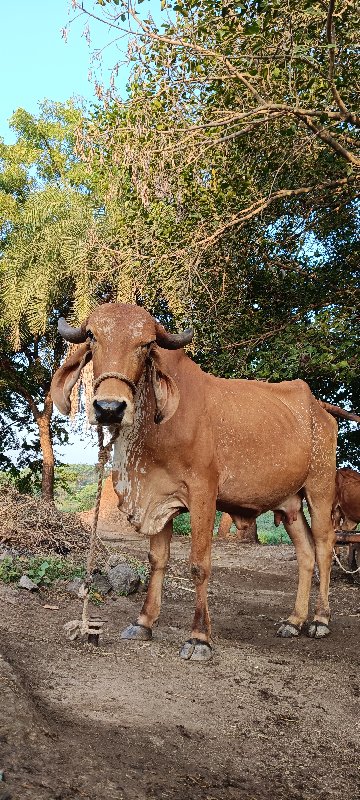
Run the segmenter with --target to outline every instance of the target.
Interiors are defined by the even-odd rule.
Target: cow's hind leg
[[[218,530],[218,538],[220,539],[227,540],[231,538],[230,530],[233,523],[232,517],[228,514],[224,512],[221,517]]]
[[[308,634],[312,638],[322,638],[329,633],[329,622],[330,618],[329,595],[330,574],[333,554],[333,549],[336,539],[335,533],[331,516],[331,497],[328,502],[324,502],[323,497],[319,498],[317,491],[315,496],[312,492],[307,490],[306,493],[311,516],[311,527],[313,538],[315,544],[316,560],[319,572],[319,586],[313,622],[309,625]]]
[[[312,577],[315,560],[314,546],[309,526],[301,508],[297,514],[297,518],[291,522],[284,521],[285,528],[295,547],[298,565],[298,587],[295,605],[293,610],[287,619],[283,621],[277,631],[277,635],[283,637],[293,637],[299,635],[302,627],[307,618]]]
[[[180,651],[181,658],[193,661],[208,661],[212,656],[212,649],[209,641],[211,633],[211,626],[207,600],[207,591],[211,568],[211,550],[212,538],[215,515],[215,502],[205,496],[199,504],[193,505],[190,508],[192,536],[190,562],[190,569],[196,592],[196,599],[195,612],[190,639],[184,644]]]
[[[162,585],[167,564],[169,559],[170,551],[170,544],[172,533],[172,520],[164,527],[163,531],[151,537],[150,542],[149,560],[151,569],[149,583],[145,601],[136,622],[127,626],[121,635],[121,639],[127,639],[148,640],[152,638],[152,629],[160,614]]]
[[[311,517],[311,530],[314,543],[319,574],[319,587],[313,622],[309,626],[308,633],[311,638],[322,638],[329,633],[330,610],[329,605],[329,587],[333,548],[336,540],[332,514],[335,496],[337,427],[334,419],[321,409],[316,402],[313,409],[313,433],[314,439],[312,464],[304,488],[305,494]]]

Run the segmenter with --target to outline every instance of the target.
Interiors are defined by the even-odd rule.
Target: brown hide
[[[149,382],[144,381],[136,401],[135,422],[131,429],[123,428],[115,447],[114,468],[118,473],[115,484],[122,497],[126,513],[133,515],[138,528],[147,535],[158,533],[178,508],[188,508],[202,497],[222,511],[242,517],[244,509],[256,516],[266,510],[279,508],[284,500],[304,487],[308,477],[316,467],[316,460],[328,460],[327,452],[313,453],[312,419],[316,419],[331,452],[331,459],[325,471],[334,482],[336,425],[330,416],[319,407],[306,384],[300,381],[273,384],[254,381],[221,379],[204,373],[182,351],[174,352],[161,351],[162,371],[170,375],[178,387],[180,399],[177,411],[161,428],[154,423],[155,408],[153,391]]]
[[[319,566],[320,584],[311,636],[325,636],[329,618],[328,591],[334,532],[331,516],[335,485],[336,423],[314,398],[307,384],[299,380],[275,384],[259,381],[222,379],[203,372],[181,349],[169,350],[155,344],[157,328],[154,319],[141,307],[106,303],[94,310],[86,323],[91,332],[91,351],[97,388],[90,407],[112,403],[123,408],[119,436],[114,447],[113,482],[121,507],[138,530],[151,538],[151,575],[147,597],[135,626],[131,626],[123,633],[126,638],[146,638],[160,612],[161,586],[169,554],[172,520],[179,510],[189,509],[192,529],[190,563],[196,594],[196,600],[191,642],[185,644],[181,654],[183,658],[202,659],[207,648],[198,649],[198,642],[209,643],[210,620],[207,602],[207,587],[210,573],[212,533],[216,508],[229,514],[233,519],[254,518],[266,510],[278,511],[295,546],[299,565],[299,586],[294,609],[278,632],[284,636],[297,635],[307,617],[310,588],[315,556]],[[311,516],[311,531],[302,512],[302,499],[305,495]],[[63,397],[61,375],[55,375],[56,397]],[[71,378],[65,363],[59,370],[67,381]],[[129,381],[137,386],[133,397]],[[94,423],[94,415],[90,408],[89,420]]]
[[[243,518],[245,519],[236,518],[236,523],[230,515],[223,511],[220,521],[218,531],[218,538],[225,540],[234,539],[246,543],[253,543],[259,541],[257,534],[257,527],[256,520]],[[237,532],[233,537],[230,532],[233,521],[236,527]]]
[[[360,473],[354,470],[347,468],[337,469],[336,476],[336,493],[334,507],[334,518],[336,527],[341,527],[342,530],[349,531],[354,530],[360,521]]]
[[[118,504],[119,500],[117,495],[114,490],[111,475],[105,479],[103,484],[99,511],[98,526],[102,535],[105,533],[109,535],[133,536],[134,530],[127,520],[126,516],[119,511]],[[82,522],[91,527],[93,523],[95,507],[79,514]]]

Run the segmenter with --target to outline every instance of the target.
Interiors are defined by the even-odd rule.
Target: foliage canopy
[[[224,375],[277,380],[303,377],[317,395],[356,407],[359,401],[357,313],[359,309],[359,279],[358,254],[359,220],[358,183],[360,160],[360,119],[355,110],[360,74],[355,2],[274,0],[231,2],[180,0],[174,4],[164,3],[163,25],[126,0],[96,3],[90,18],[106,22],[119,49],[126,41],[131,69],[130,94],[124,103],[116,96],[115,84],[120,62],[115,63],[112,85],[103,88],[103,102],[84,132],[80,152],[99,179],[106,209],[117,206],[121,267],[115,295],[130,301],[144,301],[150,310],[162,301],[178,323],[192,323],[196,329],[195,356],[205,368]],[[348,456],[354,460],[358,434],[346,432]],[[87,7],[73,3],[85,15]]]
[[[1,146],[0,207],[2,230],[1,287],[5,332],[11,332],[13,348],[21,346],[26,337],[46,336],[60,312],[78,324],[96,303],[108,300],[142,303],[171,328],[191,323],[195,327],[194,356],[204,368],[219,374],[273,380],[305,378],[318,397],[357,407],[359,392],[357,351],[359,202],[358,193],[360,120],[356,111],[356,88],[360,79],[356,3],[318,0],[233,0],[178,0],[172,5],[163,0],[163,25],[138,10],[132,0],[98,0],[91,11],[74,0],[72,6],[90,22],[105,22],[117,46],[109,87],[96,86],[99,103],[90,113],[71,104],[46,103],[36,118],[19,109],[12,120],[18,137],[14,147]],[[116,91],[116,74],[121,68],[117,53],[125,46],[124,58],[131,66],[128,98],[122,102]],[[340,459],[356,463],[355,446],[359,435],[344,424]]]

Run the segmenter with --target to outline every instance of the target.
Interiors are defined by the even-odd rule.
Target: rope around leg
[[[113,445],[120,433],[120,427],[116,428],[107,445],[104,445],[103,432],[102,426],[97,425],[98,443],[98,461],[97,465],[98,477],[97,495],[91,532],[87,561],[83,601],[82,620],[73,620],[65,624],[64,628],[69,639],[74,640],[80,635],[88,635],[88,642],[97,645],[99,636],[102,631],[102,624],[99,618],[89,619],[89,610],[90,590],[96,558],[96,546],[98,541],[109,552],[97,533],[97,529],[99,514],[105,466],[110,456]]]

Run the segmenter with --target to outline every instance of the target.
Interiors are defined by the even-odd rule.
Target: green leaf
[[[252,35],[256,34],[260,32],[260,27],[256,21],[255,20],[253,21],[245,24],[243,30],[243,34],[246,35]]]

